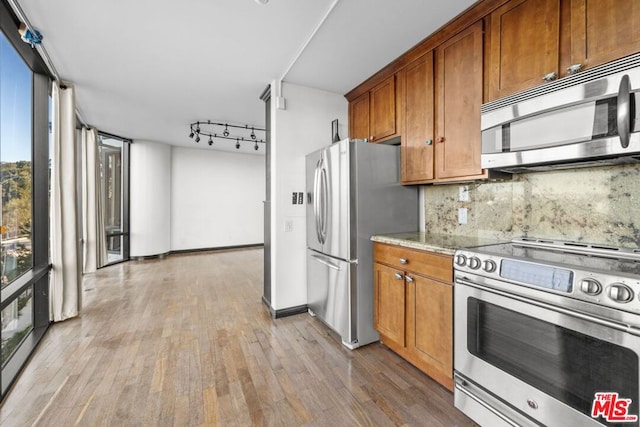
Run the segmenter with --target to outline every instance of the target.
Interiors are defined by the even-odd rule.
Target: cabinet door
[[[489,100],[499,98],[543,83],[543,77],[550,73],[558,74],[560,33],[559,32],[560,0],[513,0],[493,12],[490,17],[491,33],[489,91]]]
[[[392,135],[396,134],[396,97],[395,76],[391,76],[370,91],[370,123],[369,123],[371,134],[369,138],[370,142],[375,142]]]
[[[466,177],[481,174],[480,159],[481,142],[480,137],[480,109],[482,102],[483,80],[483,41],[482,22],[480,21],[466,29],[437,48],[436,53],[436,114],[437,118],[435,152],[436,178]]]
[[[452,306],[453,290],[452,286],[417,275],[408,275],[413,281],[410,286],[409,311],[413,313],[410,329],[410,336],[407,344],[414,349],[417,356],[427,363],[437,367],[439,371],[448,378],[452,378],[452,345],[453,317]]]
[[[370,137],[369,128],[369,93],[367,92],[353,100],[349,105],[349,137],[353,139],[366,139]]]
[[[395,269],[374,262],[374,326],[381,334],[392,340],[403,348],[405,344],[405,290],[404,273]]]
[[[640,51],[640,2],[636,1],[602,0],[571,0],[571,64],[581,64],[586,68],[602,64],[622,57]]]
[[[433,147],[434,133],[434,90],[433,51],[426,54],[408,66],[404,72],[406,88],[404,93],[405,125],[402,140],[402,181],[406,182],[430,180],[434,177],[433,171],[434,167]]]

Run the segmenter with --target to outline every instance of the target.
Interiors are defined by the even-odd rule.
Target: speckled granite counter
[[[371,241],[396,245],[439,253],[452,255],[458,248],[469,247],[499,243],[499,240],[469,236],[443,235],[432,234],[423,232],[408,232],[404,233],[379,235],[372,236]]]

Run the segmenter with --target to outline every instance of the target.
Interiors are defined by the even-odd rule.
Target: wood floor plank
[[[133,261],[104,268],[84,277],[84,306],[80,317],[52,325],[13,388],[0,405],[0,423],[3,427],[44,426],[330,426],[474,426],[471,420],[453,408],[453,399],[450,393],[382,345],[376,343],[351,351],[342,346],[340,337],[307,313],[274,320],[262,302],[262,249],[175,255],[156,260]]]

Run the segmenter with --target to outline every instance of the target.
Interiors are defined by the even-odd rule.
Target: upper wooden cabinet
[[[570,64],[580,64],[585,68],[596,66],[625,56],[640,51],[640,2],[636,1],[602,0],[571,0],[571,59]]]
[[[560,48],[560,0],[514,0],[495,10],[490,16],[490,47],[488,64],[489,70],[489,99],[496,99],[542,83],[547,75],[550,80],[556,78],[559,72],[558,68]]]
[[[441,180],[480,177],[483,173],[480,163],[481,138],[480,129],[480,109],[483,97],[483,22],[479,21],[447,41],[436,49],[436,128],[435,165],[436,179]]]
[[[349,103],[349,132],[350,138],[357,139],[366,139],[370,136],[369,127],[369,113],[370,105],[369,92],[366,92]]]
[[[487,102],[544,83],[546,78],[552,80],[626,56],[640,51],[640,2],[634,1],[602,0],[512,0],[491,13],[488,19],[490,23],[490,46],[486,61],[488,68],[488,87]]]
[[[399,135],[398,128],[398,104],[399,93],[395,75],[394,74],[377,85],[369,91],[364,93],[353,100],[349,104],[349,115],[350,121],[349,128],[350,138],[363,139],[367,139],[371,142],[381,142],[395,137]]]
[[[404,109],[405,128],[402,134],[402,183],[410,184],[465,180],[482,177],[483,172],[480,165],[480,108],[483,96],[483,24],[481,20],[445,42],[435,50],[435,62],[433,52],[429,52],[407,66],[404,72],[405,84]]]
[[[405,112],[404,117],[405,121],[401,144],[402,172],[402,183],[411,183],[434,179],[434,77],[433,52],[430,51],[407,67],[404,71],[406,89],[404,103]]]

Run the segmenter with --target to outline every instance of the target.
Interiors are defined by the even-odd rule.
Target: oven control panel
[[[499,287],[502,291],[524,294],[532,291],[522,291],[521,287],[570,298],[634,313],[640,314],[640,279],[637,275],[612,272],[595,271],[589,271],[583,268],[576,268],[559,264],[536,262],[520,259],[486,254],[465,250],[458,250],[454,256],[454,268],[456,272],[461,272],[472,281],[475,276],[488,278],[496,280],[486,282],[489,287]]]

